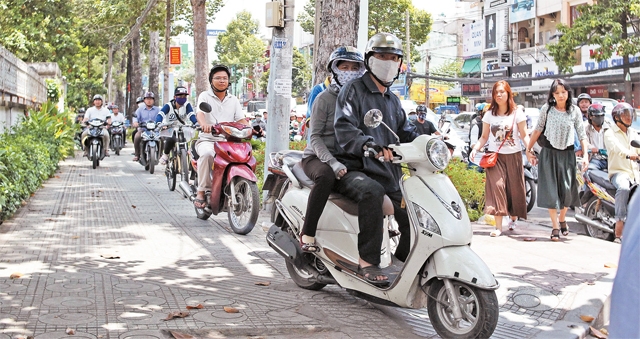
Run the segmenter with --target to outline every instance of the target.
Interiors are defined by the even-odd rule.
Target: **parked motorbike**
[[[102,135],[105,133],[102,127],[106,125],[106,121],[98,118],[94,118],[87,122],[89,131],[84,140],[83,139],[83,143],[86,148],[87,152],[87,158],[92,161],[92,168],[94,169],[99,166],[99,162],[104,159],[106,155],[103,143]]]
[[[268,193],[267,203],[273,203],[275,210],[272,215],[273,224],[267,234],[267,243],[286,260],[286,267],[293,281],[301,288],[318,291],[328,284],[336,284],[358,296],[372,302],[414,309],[426,307],[433,327],[442,338],[489,338],[497,325],[499,310],[495,290],[499,285],[489,268],[471,248],[472,228],[463,202],[449,178],[440,172],[447,166],[451,156],[444,142],[438,137],[423,135],[409,143],[390,145],[395,155],[393,164],[405,164],[412,176],[401,179],[400,184],[411,225],[411,234],[401,235],[412,237],[411,251],[404,264],[391,256],[392,246],[387,232],[383,232],[383,242],[380,250],[381,264],[391,283],[385,287],[377,287],[367,282],[358,272],[358,230],[357,203],[337,194],[331,194],[319,221],[315,239],[321,250],[316,253],[302,253],[299,236],[307,208],[308,197],[314,182],[305,176],[299,161],[301,155],[293,151],[278,152],[271,157],[270,172],[264,186]],[[377,128],[382,123],[382,113],[373,111],[366,114],[365,123],[369,128]],[[386,197],[386,205],[372,208],[383,208],[386,226],[391,222],[394,207]]]
[[[588,170],[583,174],[578,169],[577,176],[578,183],[582,188],[586,183],[587,189],[580,192],[581,209],[576,209],[575,219],[586,226],[587,233],[592,237],[611,241],[615,239],[615,196],[616,190],[615,186],[611,183],[607,172],[598,170]],[[634,139],[630,145],[636,148],[640,148],[640,141]],[[631,188],[630,199],[639,185],[638,184],[634,184]]]
[[[177,183],[177,175],[180,174],[181,180],[187,183],[189,182],[189,169],[188,142],[191,138],[193,133],[193,127],[189,126],[180,125],[176,127],[175,126],[173,134],[176,137],[177,141],[169,156],[165,170],[165,174],[167,178],[167,183],[170,191],[174,191]],[[187,195],[183,194],[187,199]]]
[[[526,151],[522,151],[522,158],[524,174],[525,186],[526,199],[527,207],[527,212],[530,212],[536,204],[537,192],[537,187],[538,175],[537,166],[533,166],[528,160],[526,156]]]
[[[110,148],[114,151],[116,155],[120,155],[120,151],[124,146],[124,132],[125,128],[123,123],[119,121],[113,121],[109,130],[111,137],[110,136],[111,143]]]
[[[199,219],[207,220],[212,214],[216,215],[221,212],[227,212],[230,226],[236,234],[248,234],[255,226],[259,211],[259,199],[255,173],[256,160],[253,156],[251,143],[252,127],[236,122],[219,122],[213,128],[212,133],[218,140],[213,144],[216,154],[211,172],[212,184],[211,190],[205,193],[207,207],[201,208],[195,207],[196,214]],[[197,168],[198,155],[193,141],[189,150],[190,156],[191,176],[194,180],[192,185],[184,181],[179,182],[179,188],[191,201],[195,200],[198,183]],[[199,105],[199,109],[205,112],[210,112],[212,108],[209,104],[203,102]]]
[[[151,175],[155,170],[155,165],[157,165],[160,153],[160,146],[159,125],[154,121],[151,120],[141,125],[143,129],[141,137],[141,155],[138,160],[140,164],[144,166],[146,171],[147,169]]]

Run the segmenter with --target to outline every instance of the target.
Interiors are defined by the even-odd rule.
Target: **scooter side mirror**
[[[211,105],[205,102],[201,102],[198,107],[200,110],[206,113],[210,113],[212,110],[212,109]]]
[[[635,148],[640,148],[640,141],[638,140],[632,140],[631,142],[631,146]]]
[[[382,122],[382,112],[377,109],[373,109],[368,111],[365,115],[364,120],[365,125],[370,128],[374,129],[378,127]]]

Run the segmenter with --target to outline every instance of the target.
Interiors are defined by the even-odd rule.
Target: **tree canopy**
[[[293,67],[292,72],[292,91],[294,96],[297,97],[303,96],[306,92],[310,90],[310,87],[312,75],[312,71],[310,65],[310,61],[307,61],[304,55],[295,47],[293,49],[292,63]]]
[[[572,66],[576,64],[576,49],[585,45],[599,45],[595,49],[592,57],[597,61],[609,59],[615,54],[624,57],[640,53],[640,39],[637,20],[640,13],[640,0],[602,0],[592,5],[583,5],[578,7],[580,16],[575,19],[571,27],[561,24],[557,27],[561,36],[557,44],[548,45],[549,50],[559,68],[559,72],[572,73]],[[633,34],[627,34],[628,30],[633,30]]]
[[[236,16],[228,25],[226,32],[222,33],[218,36],[215,52],[217,53],[217,61],[214,63],[221,63],[235,69],[253,69],[254,64],[263,62],[266,46],[264,42],[255,35],[259,32],[259,22],[251,16],[251,13],[247,11],[241,11]]]

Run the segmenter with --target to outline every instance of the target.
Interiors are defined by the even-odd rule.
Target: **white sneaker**
[[[508,224],[508,229],[511,231],[515,230],[515,229],[517,225],[516,221],[511,220]]]
[[[164,154],[163,155],[160,159],[160,161],[159,161],[161,165],[166,165],[166,164],[168,160],[168,155]]]

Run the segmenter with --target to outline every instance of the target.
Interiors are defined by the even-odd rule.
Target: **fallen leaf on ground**
[[[80,237],[78,236],[72,236],[72,239],[77,239]]]
[[[607,337],[608,336],[604,334],[600,331],[590,326],[589,328],[590,330],[590,334],[599,339],[606,339]]]
[[[101,254],[100,256],[106,259],[120,259],[120,256],[118,255],[105,254]]]
[[[175,331],[170,331],[174,338],[179,339],[197,339],[197,338],[191,335]]]
[[[75,335],[75,330],[70,328],[67,328],[65,331],[66,334],[69,335]]]
[[[201,309],[205,307],[201,304],[197,304],[199,305],[193,306],[188,305],[187,304],[186,309]]]
[[[18,272],[16,272],[10,275],[10,279],[16,279],[21,278],[23,274]]]
[[[61,176],[57,176],[56,174],[55,178],[59,179],[60,177]]]
[[[595,282],[591,281],[589,281],[585,284],[590,285],[595,285]]]
[[[270,282],[256,282],[255,285],[262,286],[270,286]]]
[[[136,205],[131,205],[132,208],[136,208]]]
[[[51,218],[47,218],[43,221],[52,221],[54,222],[57,221]]]
[[[587,315],[581,315],[580,318],[582,320],[585,322],[592,322],[595,318],[593,316]]]
[[[164,319],[165,321],[170,320],[176,318],[184,318],[188,316],[189,314],[189,312],[185,311],[175,311],[177,312],[172,312],[168,314],[166,318]]]
[[[537,238],[533,237],[527,237],[523,239],[526,242],[532,242],[537,240]]]
[[[235,308],[231,307],[226,307],[226,306],[223,308],[226,313],[239,313],[239,310]]]
[[[604,266],[606,268],[617,268],[618,266],[616,264],[612,263],[605,263]]]

